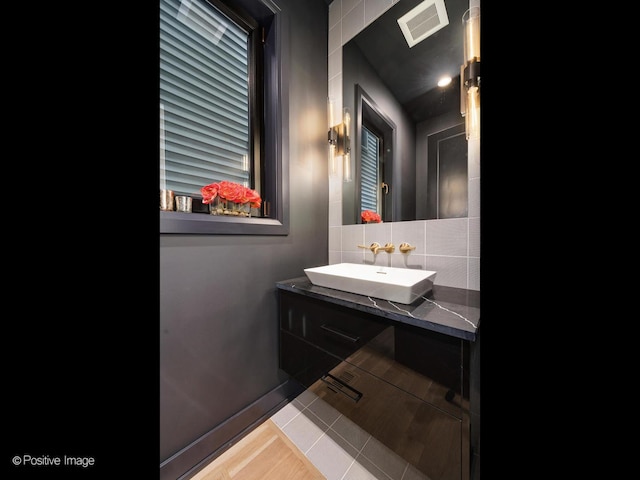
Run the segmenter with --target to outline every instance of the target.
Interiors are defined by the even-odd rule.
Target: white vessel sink
[[[431,291],[435,277],[437,272],[433,271],[350,263],[335,264],[303,269],[312,284],[348,292],[406,304],[412,303],[421,296]]]

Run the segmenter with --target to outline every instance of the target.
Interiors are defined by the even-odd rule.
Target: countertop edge
[[[312,291],[307,288],[310,283],[306,277],[297,277],[290,279],[276,282],[276,287],[279,289],[321,300],[338,305],[372,314],[384,318],[432,331],[474,342],[477,337],[477,326],[474,332],[457,328],[437,322],[430,321],[423,318],[418,318],[411,315],[375,307],[364,302],[360,303],[356,300],[361,298],[371,300],[366,297],[360,295],[337,291],[323,287],[311,285],[317,291]],[[305,287],[297,287],[298,284],[305,285]],[[340,298],[338,295],[351,298]],[[383,302],[387,301],[376,299],[376,301]]]

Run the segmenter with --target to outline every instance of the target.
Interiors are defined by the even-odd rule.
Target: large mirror
[[[467,144],[464,131],[464,120],[460,111],[460,67],[463,62],[463,37],[462,16],[469,7],[469,0],[400,0],[382,15],[343,46],[343,106],[352,111],[351,134],[352,143],[351,156],[352,181],[343,183],[343,225],[361,223],[362,210],[375,210],[384,222],[466,217],[468,201]],[[451,83],[441,88],[436,84],[445,75],[451,76]],[[411,33],[406,38],[402,30]]]

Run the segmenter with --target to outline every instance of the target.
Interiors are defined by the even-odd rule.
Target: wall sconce
[[[343,156],[343,179],[348,182],[351,181],[350,142],[350,128],[351,116],[348,108],[343,109],[343,118],[342,123],[334,125],[332,107],[332,103],[329,99],[329,129],[328,133],[329,151],[329,158],[331,175],[337,174],[337,157]]]
[[[461,113],[465,120],[466,139],[475,138],[479,138],[480,132],[480,7],[474,6],[465,12],[462,17],[464,36],[464,63],[461,67]]]

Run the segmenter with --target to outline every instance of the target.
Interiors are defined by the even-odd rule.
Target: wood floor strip
[[[234,468],[230,469],[229,473],[232,478],[236,476],[237,472],[238,472],[248,466],[249,463],[256,459],[263,451],[271,446],[274,442],[278,440],[277,435],[271,435],[269,438],[261,439],[259,444],[254,448],[246,448],[245,451],[248,450],[248,454],[246,457],[242,458],[238,465],[235,465]],[[279,452],[274,452],[277,454]]]
[[[255,429],[235,445],[221,455],[194,476],[191,480],[327,480],[324,476],[281,430],[269,419]]]

